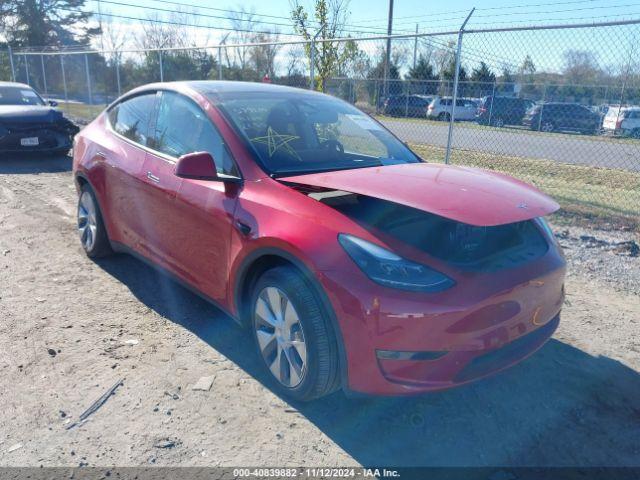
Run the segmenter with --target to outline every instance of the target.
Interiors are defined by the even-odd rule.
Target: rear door
[[[104,196],[101,201],[109,213],[107,217],[109,232],[113,240],[124,244],[131,248],[138,250],[144,241],[144,232],[141,227],[144,223],[144,215],[141,207],[139,193],[143,180],[142,171],[146,157],[146,148],[148,144],[150,132],[150,124],[154,109],[156,92],[154,91],[126,99],[110,108],[107,114],[107,121],[110,132],[101,142],[101,149],[96,155],[98,161],[103,162]]]

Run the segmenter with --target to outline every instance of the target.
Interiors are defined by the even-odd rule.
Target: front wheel
[[[95,195],[90,186],[86,184],[81,187],[77,210],[77,226],[80,239],[83,248],[87,256],[91,258],[97,258],[106,256],[112,253],[112,251],[103,220]]]
[[[339,387],[339,359],[336,340],[331,323],[314,291],[294,267],[280,266],[267,271],[257,281],[252,293],[252,329],[256,347],[266,367],[278,393],[297,400],[308,401],[329,394]]]

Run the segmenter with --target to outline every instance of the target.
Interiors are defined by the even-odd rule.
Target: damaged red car
[[[385,395],[413,394],[457,386],[485,377],[520,362],[541,347],[557,328],[564,295],[565,259],[544,217],[557,209],[557,203],[533,187],[508,176],[478,169],[424,162],[377,121],[346,102],[318,93],[273,85],[236,82],[182,82],[147,85],[130,92],[113,103],[75,138],[73,172],[78,191],[78,229],[83,248],[91,258],[118,252],[132,252],[212,302],[250,330],[253,344],[276,392],[300,400],[311,400],[341,388],[350,393]]]

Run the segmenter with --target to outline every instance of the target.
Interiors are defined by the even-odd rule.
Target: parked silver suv
[[[443,121],[449,121],[451,117],[452,107],[452,98],[436,96],[427,109],[427,117],[431,119],[435,119]],[[454,112],[454,120],[474,120],[477,112],[478,104],[472,100],[460,98],[456,100],[456,104]]]
[[[632,137],[640,139],[640,107],[627,107],[612,106],[608,110],[603,123],[603,130],[605,133]]]

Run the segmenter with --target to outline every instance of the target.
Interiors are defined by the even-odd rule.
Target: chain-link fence
[[[397,36],[211,46],[199,48],[173,48],[95,52],[54,51],[40,52],[26,51],[0,52],[0,78],[28,83],[76,117],[91,118],[122,93],[145,83],[181,80],[216,80],[263,81],[305,88],[316,88],[345,100],[372,114],[426,160],[499,170],[532,183],[557,198],[567,210],[586,214],[640,220],[640,51],[640,20],[600,24],[461,31]]]

